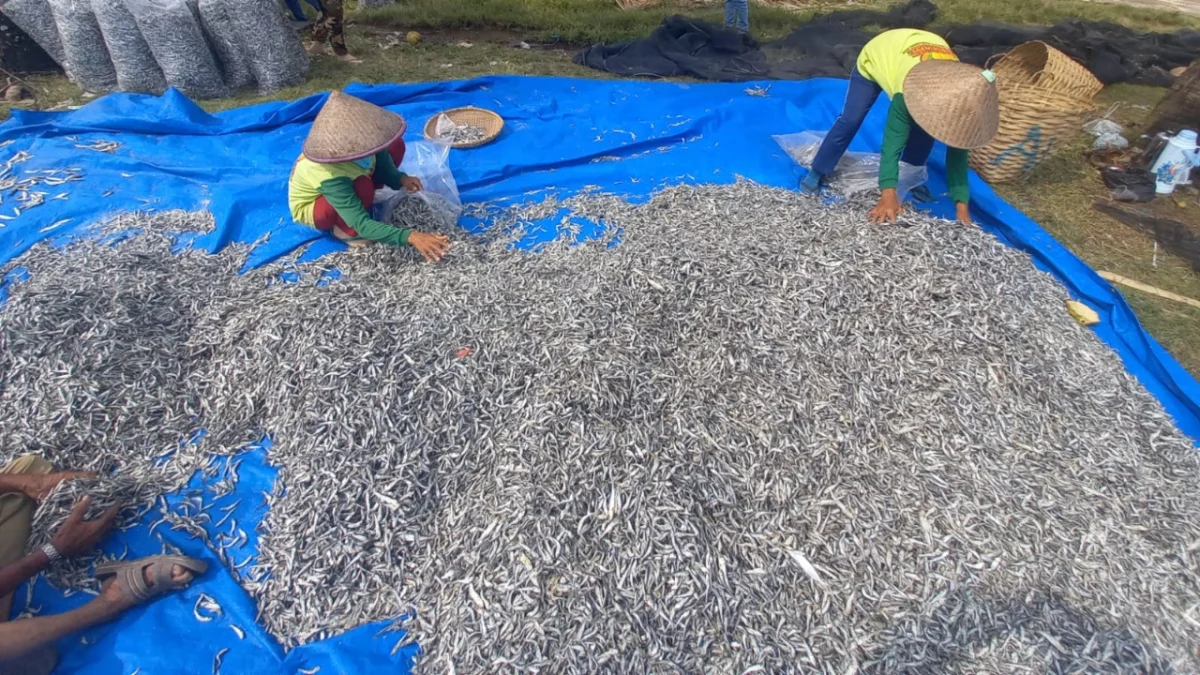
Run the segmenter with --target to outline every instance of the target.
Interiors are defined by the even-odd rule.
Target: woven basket
[[[1074,138],[1084,117],[1092,107],[1092,98],[1104,87],[1087,69],[1073,61],[1063,53],[1041,42],[1030,42],[1019,46],[1003,56],[992,68],[997,77],[1000,111],[1000,126],[996,137],[988,146],[971,152],[971,167],[990,183],[1014,182],[1025,176],[1051,154],[1057,146]]]
[[[444,115],[457,125],[471,125],[483,128],[486,134],[483,139],[476,141],[465,141],[451,144],[452,148],[464,149],[478,147],[490,142],[496,138],[502,130],[504,125],[503,119],[497,114],[488,110],[472,107],[464,107],[447,110],[436,114],[425,123],[424,134],[427,139],[437,140],[436,132],[437,120]]]

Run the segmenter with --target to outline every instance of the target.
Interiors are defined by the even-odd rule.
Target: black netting
[[[1170,68],[1188,65],[1200,51],[1200,31],[1184,29],[1173,33],[1142,33],[1108,22],[1068,20],[1044,28],[984,22],[953,26],[936,26],[937,8],[930,0],[912,0],[883,12],[871,10],[841,11],[815,17],[780,40],[762,44],[731,29],[682,16],[668,17],[649,37],[610,45],[595,45],[576,55],[575,62],[622,76],[686,76],[719,81],[742,81],[758,79],[804,79],[814,77],[848,77],[863,45],[882,30],[904,27],[925,28],[944,36],[963,61],[979,65],[1017,45],[1030,40],[1043,40],[1086,66],[1105,84],[1125,81],[1164,86],[1171,82]]]

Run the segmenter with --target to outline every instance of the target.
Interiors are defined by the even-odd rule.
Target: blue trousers
[[[812,163],[811,170],[823,178],[832,174],[882,90],[876,83],[866,78],[855,68],[851,76],[843,111],[829,131]],[[934,140],[926,131],[914,124],[911,128],[901,160],[911,165],[922,166],[926,163],[931,152]]]
[[[724,25],[745,32],[749,32],[748,5],[748,0],[725,0],[725,16]]]
[[[297,21],[305,21],[306,19],[299,0],[284,0],[287,7]],[[321,4],[320,0],[307,0],[308,4],[319,12],[323,12],[323,8]]]

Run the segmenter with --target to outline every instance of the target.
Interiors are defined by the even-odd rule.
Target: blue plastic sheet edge
[[[463,105],[487,106],[505,116],[506,130],[496,142],[473,151],[452,153],[452,164],[464,202],[510,201],[598,189],[640,199],[665,186],[682,183],[729,182],[742,177],[778,187],[793,188],[803,172],[770,139],[771,135],[828,127],[839,112],[846,85],[838,80],[744,84],[695,84],[510,77],[489,77],[466,81],[347,87],[350,93],[404,114],[411,121],[407,141],[419,140],[423,119],[441,109]],[[44,206],[0,230],[0,264],[8,263],[39,241],[63,242],[82,235],[107,214],[130,210],[210,209],[218,222],[214,232],[192,238],[191,245],[214,252],[234,241],[256,244],[247,266],[263,265],[304,247],[303,261],[341,250],[341,245],[289,220],[284,204],[286,176],[304,135],[324,100],[324,95],[209,114],[174,90],[161,97],[112,94],[66,114],[16,111],[0,127],[8,158],[22,149],[36,155],[21,165],[38,169],[80,166],[88,175],[82,191]],[[61,673],[165,672],[210,673],[212,654],[229,643],[225,664],[231,672],[292,673],[318,665],[337,673],[407,672],[418,649],[413,645],[392,653],[401,634],[379,632],[386,622],[369,625],[287,652],[257,624],[254,603],[206,545],[171,531],[166,540],[218,568],[187,591],[134,611],[114,623],[60,642]],[[1200,440],[1200,385],[1144,330],[1120,295],[1105,280],[972,174],[972,213],[979,223],[1007,244],[1030,254],[1036,265],[1054,275],[1073,296],[1096,309],[1103,320],[1094,330],[1192,438]],[[275,470],[266,463],[268,440],[240,456],[241,476],[235,495],[213,496],[210,482],[198,476],[183,494],[205,493],[205,499],[246,499],[234,513],[248,532],[266,514],[263,493],[273,490]],[[107,553],[155,554],[159,545],[151,539],[154,513],[105,544]],[[221,598],[227,613],[221,621],[188,628],[199,592]],[[868,118],[851,149],[878,151],[886,109],[881,101]],[[31,601],[44,613],[67,610],[86,599],[66,596],[38,582]],[[78,149],[77,141],[120,140],[122,148],[111,155]],[[936,195],[946,192],[941,149],[931,159],[931,187]],[[249,566],[256,555],[257,537],[252,531],[244,549]],[[937,215],[950,217],[953,207],[944,199],[930,209]],[[0,297],[9,283],[20,283],[19,270],[11,270],[0,284]],[[245,640],[234,640],[228,621],[236,621],[247,633]],[[189,659],[179,658],[181,640],[187,640]],[[768,96],[747,94],[751,86],[768,89]],[[481,222],[463,219],[469,230],[483,226]]]

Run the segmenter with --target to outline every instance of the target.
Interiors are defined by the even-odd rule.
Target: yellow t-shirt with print
[[[316,200],[321,196],[320,186],[326,181],[336,178],[345,178],[351,181],[362,175],[371,175],[374,168],[374,156],[369,165],[364,167],[355,162],[328,164],[314,162],[301,155],[293,167],[289,180],[289,188],[288,203],[292,216],[297,222],[310,226],[314,225],[313,211]]]
[[[879,85],[889,98],[903,92],[903,81],[914,66],[923,61],[933,59],[957,61],[957,57],[944,39],[931,32],[914,29],[896,29],[881,33],[866,44],[859,55],[856,67],[863,76]]]

